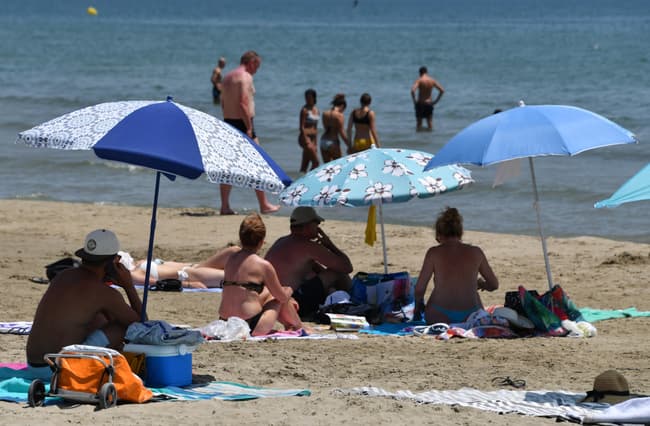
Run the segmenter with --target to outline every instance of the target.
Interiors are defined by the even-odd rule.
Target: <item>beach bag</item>
[[[539,299],[549,309],[561,320],[584,321],[582,315],[577,307],[573,302],[566,294],[560,285],[554,285],[552,289],[543,294]]]
[[[366,303],[372,305],[378,306],[383,313],[398,311],[403,307],[409,305],[413,300],[413,289],[408,271],[387,274],[358,272],[353,278],[351,294],[353,302],[361,304]]]
[[[77,268],[82,264],[79,260],[69,257],[65,257],[53,263],[46,265],[45,268],[47,278],[51,281],[57,274],[64,270],[71,268]]]
[[[561,320],[535,296],[526,290],[523,286],[519,286],[518,289],[523,309],[527,318],[535,325],[535,329],[541,332],[554,336],[562,336],[566,334],[566,330],[562,328]]]
[[[154,285],[150,287],[150,290],[154,291],[177,292],[183,292],[182,282],[177,279],[162,279],[157,281]]]
[[[515,310],[518,314],[526,316],[526,314],[523,308],[519,291],[509,291],[505,293],[505,297],[504,306],[511,309]],[[539,298],[539,293],[535,290],[527,290],[534,298]]]

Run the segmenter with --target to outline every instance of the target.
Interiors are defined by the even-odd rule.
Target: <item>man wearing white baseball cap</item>
[[[339,290],[350,291],[351,281],[349,275],[354,269],[348,256],[334,244],[320,226],[324,219],[318,215],[312,207],[306,206],[299,206],[294,209],[290,218],[290,234],[278,239],[268,251],[265,257],[274,267],[282,284],[294,288],[293,298],[299,303],[299,316],[306,320],[310,320],[330,293]]]
[[[43,357],[46,353],[58,353],[65,345],[80,344],[122,349],[125,331],[129,325],[140,320],[142,303],[133,285],[130,272],[120,263],[118,239],[113,232],[105,229],[99,229],[87,234],[83,247],[74,253],[83,260],[80,267],[67,269],[56,275],[49,285],[37,308],[26,346],[27,361],[35,376],[41,375],[48,379],[49,368]],[[107,279],[125,291],[129,303],[127,304],[120,292],[106,284]]]

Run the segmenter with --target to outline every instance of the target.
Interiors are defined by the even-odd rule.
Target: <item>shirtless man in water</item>
[[[498,280],[490,266],[482,250],[478,247],[463,243],[461,239],[463,232],[462,217],[456,208],[446,208],[439,216],[436,222],[436,239],[440,245],[429,248],[425,256],[415,289],[416,306],[415,311],[415,318],[419,318],[424,313],[427,324],[442,322],[447,324],[464,322],[470,314],[484,307],[477,290],[495,291],[499,285]],[[424,299],[425,292],[432,275],[434,282],[434,287],[428,301],[425,306]]]
[[[244,133],[253,141],[259,144],[254,125],[255,110],[253,76],[258,70],[261,64],[261,58],[255,51],[247,51],[240,57],[240,65],[225,76],[222,82],[221,103],[224,121]],[[220,214],[225,215],[235,214],[230,205],[229,200],[231,189],[231,185],[220,184],[221,203]],[[255,190],[261,213],[266,214],[276,212],[280,207],[269,202],[264,192],[260,190]]]
[[[213,70],[211,77],[211,82],[213,86],[212,92],[213,96],[213,103],[219,105],[221,101],[222,81],[222,74],[226,64],[226,60],[224,57],[220,57],[217,65]]]
[[[278,239],[268,251],[265,258],[273,265],[278,275],[280,282],[294,289],[293,297],[299,303],[299,313],[302,318],[309,318],[319,309],[319,305],[323,304],[328,294],[338,290],[350,291],[351,281],[349,274],[353,271],[353,267],[348,256],[335,245],[319,226],[323,219],[310,207],[301,206],[294,209],[291,215],[290,224],[291,233]]]
[[[26,355],[30,371],[35,377],[48,378],[51,372],[43,357],[48,353],[57,353],[66,345],[81,344],[112,348],[121,351],[125,332],[129,325],[141,319],[142,303],[133,285],[129,271],[118,260],[119,243],[114,233],[100,228],[87,235],[84,247],[74,253],[82,259],[80,268],[71,268],[61,272],[52,280],[38,305],[26,346]],[[128,299],[128,304],[119,291],[106,284],[107,279],[123,289]]]
[[[427,68],[423,65],[419,70],[420,77],[414,83],[411,89],[411,96],[413,100],[415,109],[417,131],[423,130],[422,125],[422,120],[426,118],[427,122],[427,130],[432,131],[433,127],[433,115],[434,107],[439,101],[445,92],[442,86],[434,79],[427,74]],[[432,99],[433,89],[437,89],[438,93],[434,101]],[[418,94],[417,99],[415,94],[417,90]]]

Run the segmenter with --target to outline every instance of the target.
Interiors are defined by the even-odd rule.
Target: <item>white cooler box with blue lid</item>
[[[145,354],[145,373],[143,378],[146,386],[151,387],[180,386],[185,386],[192,383],[192,353],[196,348],[196,346],[180,345],[156,345],[126,344],[123,349],[125,352],[140,353]]]

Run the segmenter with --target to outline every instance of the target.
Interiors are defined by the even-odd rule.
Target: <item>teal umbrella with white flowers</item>
[[[370,149],[343,157],[320,166],[294,182],[280,193],[279,198],[284,205],[291,206],[333,207],[339,206],[352,207],[376,206],[379,212],[385,273],[387,270],[387,260],[382,205],[386,203],[402,203],[417,198],[429,198],[444,193],[460,189],[473,181],[469,170],[456,165],[444,166],[423,172],[424,167],[434,156],[425,152],[407,149],[399,149],[377,148],[373,145]]]

